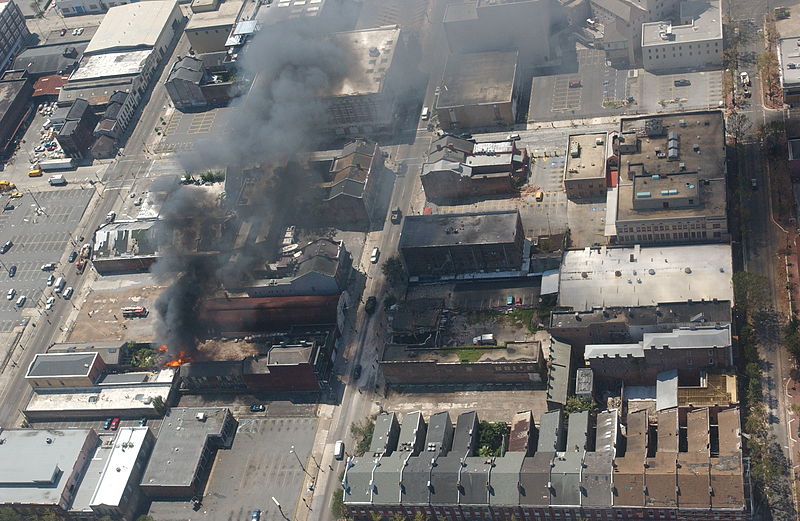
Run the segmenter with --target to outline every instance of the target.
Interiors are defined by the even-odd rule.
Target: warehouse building
[[[0,79],[0,158],[9,156],[14,150],[13,139],[21,130],[31,112],[30,102],[33,91],[30,79],[26,77],[10,79]]]
[[[608,135],[607,133],[594,133],[590,134],[570,135],[568,141],[568,152],[565,163],[564,178],[564,184],[567,195],[570,199],[605,199],[608,184],[607,177]]]
[[[231,447],[238,424],[228,408],[218,408],[182,407],[171,409],[164,418],[159,430],[151,458],[141,482],[141,489],[151,499],[161,498],[166,499],[190,498],[200,491],[205,472],[212,463],[218,449]]]
[[[443,277],[452,278],[459,275],[519,271],[523,263],[523,255],[526,243],[519,212],[515,210],[477,213],[405,216],[399,243],[399,252],[407,273],[412,280],[431,280]]]
[[[105,363],[98,353],[49,353],[45,354],[37,354],[31,363],[25,377],[27,382],[34,388],[71,387],[89,387],[94,385],[106,371]]]
[[[122,129],[127,127],[161,60],[167,52],[179,27],[184,20],[176,0],[153,0],[114,7],[109,10],[86,49],[78,67],[71,75],[67,84],[62,87],[58,100],[60,105],[69,104],[78,98],[86,99],[95,110],[105,109],[114,93],[120,91],[128,94],[117,118]]]
[[[445,129],[458,128],[509,126],[515,124],[518,52],[485,52],[466,54],[452,54],[448,56],[440,87],[439,95],[436,104],[439,125]]]
[[[194,13],[186,25],[185,32],[194,53],[200,54],[226,51],[226,42],[230,33],[243,6],[243,2],[239,0],[228,0],[213,9],[206,9],[214,4],[206,2],[199,4],[193,1],[192,8]],[[196,11],[199,7],[202,11]]]
[[[722,112],[717,110],[673,114],[655,117],[649,116],[622,119],[619,139],[620,167],[616,214],[608,215],[616,229],[616,242],[622,244],[652,244],[726,242],[730,240],[727,221],[727,207],[724,122]]]

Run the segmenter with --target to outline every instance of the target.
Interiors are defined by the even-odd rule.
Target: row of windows
[[[645,232],[677,230],[695,230],[706,229],[706,223],[702,221],[698,223],[679,223],[671,225],[667,224],[653,225],[639,225],[635,226],[631,225],[620,225],[620,232],[624,233],[631,232]],[[715,222],[712,227],[715,229],[720,229],[720,224]]]
[[[709,237],[706,231],[698,232],[692,232],[658,233],[648,233],[625,235],[619,235],[619,239],[621,242],[644,241],[648,241],[659,240],[664,241],[690,239],[705,239]],[[713,238],[717,239],[721,238],[721,232],[713,232]]]
[[[437,507],[434,514],[429,508],[419,509],[427,521],[437,519],[444,521],[461,521],[465,519],[462,509],[467,511],[469,520],[502,518],[511,519],[520,513],[524,519],[542,520],[555,519],[584,519],[618,521],[653,519],[664,520],[687,519],[698,520],[702,519],[711,520],[741,520],[745,518],[744,512],[706,512],[692,511],[691,513],[678,511],[671,509],[616,509],[594,510],[588,509],[580,511],[569,509],[565,511],[544,509],[522,508],[520,512],[512,512],[506,516],[505,509],[493,512],[489,509],[465,508]],[[414,519],[417,509],[385,507],[387,508],[359,508],[357,512],[352,512],[357,521],[373,521],[373,514],[382,515],[385,520],[395,519],[395,513],[406,516],[406,521],[410,521]]]

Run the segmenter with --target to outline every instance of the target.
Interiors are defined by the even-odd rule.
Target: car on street
[[[252,404],[249,408],[251,412],[261,412],[265,411],[265,406],[262,404]]]
[[[572,80],[570,81],[569,82],[569,88],[578,88],[582,87],[582,84],[581,80]]]
[[[55,280],[55,278],[53,274],[51,273],[48,277],[46,282],[47,284],[47,286],[52,286]]]
[[[343,440],[336,440],[334,448],[334,458],[337,460],[342,460],[345,455],[345,446]]]
[[[78,255],[77,252],[73,251],[69,254],[68,261],[68,262],[72,263],[73,262],[76,260]]]
[[[7,295],[7,300],[12,301],[16,293],[15,289],[12,288],[8,290]]]
[[[542,191],[536,191],[534,195],[535,199],[537,202],[541,202],[543,199],[543,195],[544,195]]]
[[[516,305],[522,305],[522,298],[520,297],[516,297]]]
[[[48,298],[46,302],[45,309],[48,310],[52,309],[55,303],[55,297],[52,297],[52,296]]]
[[[262,510],[257,509],[255,510],[253,510],[251,514],[251,521],[260,521],[261,511]]]
[[[56,264],[54,263],[49,263],[41,266],[41,271],[54,271],[56,267]]]
[[[374,247],[371,253],[370,260],[370,262],[374,264],[377,263],[380,255],[380,252],[378,247]]]
[[[360,378],[362,371],[362,366],[359,364],[357,364],[354,369],[354,371],[353,376],[354,380],[358,380]]]
[[[691,84],[690,80],[686,79],[678,79],[674,81],[674,86],[679,87],[686,86],[690,86]]]
[[[73,294],[74,290],[73,287],[70,286],[65,289],[62,296],[65,299],[70,299]]]
[[[113,222],[114,221],[116,217],[116,213],[113,211],[109,211],[106,217],[106,222],[109,223]]]
[[[13,242],[9,240],[5,242],[1,247],[0,245],[0,254],[4,254],[9,251],[12,246],[13,246]]]
[[[29,177],[40,177],[43,175],[42,170],[38,168],[34,168],[29,171],[28,174]]]
[[[373,314],[376,309],[377,305],[377,301],[376,297],[372,296],[369,296],[365,303],[365,309],[366,313],[371,314]]]
[[[26,301],[26,297],[27,296],[23,295],[19,297],[16,302],[16,307],[20,308],[23,307]]]
[[[520,134],[516,133],[512,133],[507,136],[507,140],[512,141],[520,140],[521,138]]]
[[[139,426],[146,426],[149,418],[143,417],[139,420]]]
[[[739,73],[740,79],[741,81],[744,86],[749,86],[751,85],[751,81],[749,75],[746,71],[742,71]]]
[[[751,178],[751,186],[752,190],[757,190],[758,187],[757,180],[756,178]]]
[[[19,198],[23,197],[24,194],[22,192],[14,191],[16,192],[12,192],[10,195],[11,198]]]
[[[745,98],[749,98],[752,96],[752,92],[746,86],[744,87],[743,88],[743,93]]]
[[[117,418],[113,418],[110,424],[110,430],[117,430],[119,426],[120,420],[118,417]]]
[[[421,119],[422,121],[426,121],[428,120],[430,116],[430,112],[429,107],[425,106],[422,110],[421,115]]]
[[[513,295],[509,295],[508,297],[507,295],[507,299],[506,303],[510,306],[514,304],[514,297]]]
[[[113,421],[113,418],[108,418],[104,421],[103,428],[105,430],[109,430],[111,425]]]
[[[17,271],[17,266],[15,265],[13,265],[9,267],[8,272],[9,277],[12,278],[14,277]]]
[[[395,208],[391,213],[391,223],[396,224],[400,223],[402,217],[402,213],[400,209],[401,208]]]

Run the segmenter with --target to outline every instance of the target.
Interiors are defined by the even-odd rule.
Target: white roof
[[[97,31],[86,48],[84,54],[95,54],[106,51],[113,50],[141,48],[154,48],[177,5],[177,1],[167,1],[151,0],[113,7],[109,9]]]
[[[540,294],[543,295],[553,294],[558,292],[559,284],[559,270],[547,270],[543,272],[542,276]]]
[[[719,326],[702,328],[681,328],[665,333],[645,333],[641,342],[633,344],[586,344],[584,357],[586,361],[593,358],[614,357],[624,358],[628,356],[640,358],[645,356],[645,350],[715,348],[724,348],[731,345],[731,332],[729,326]]]
[[[101,476],[100,481],[90,503],[91,506],[102,505],[115,506],[119,505],[147,435],[148,427],[125,427],[120,429],[115,439],[112,450]]]
[[[71,81],[80,80],[86,80],[120,76],[133,75],[137,74],[141,72],[147,59],[153,51],[149,49],[146,50],[111,52],[95,55],[86,56],[82,59],[78,69],[74,72],[70,78]]]
[[[74,411],[90,415],[100,416],[113,411],[116,415],[125,410],[139,411],[152,409],[152,401],[157,395],[166,401],[172,389],[172,384],[166,383],[157,383],[153,384],[125,385],[102,387],[81,388],[77,391],[70,389],[47,389],[42,392],[34,391],[25,412],[49,412],[56,415],[58,411]]]
[[[563,257],[560,274],[559,305],[569,307],[576,311],[587,311],[597,307],[654,305],[664,302],[679,302],[709,300],[733,300],[731,246],[727,244],[699,244],[682,246],[649,247],[599,248],[567,251]]]

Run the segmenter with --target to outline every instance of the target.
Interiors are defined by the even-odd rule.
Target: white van
[[[339,440],[335,442],[334,451],[334,458],[337,460],[343,460],[345,451],[345,447],[343,441]]]
[[[429,107],[426,106],[422,108],[421,118],[423,121],[427,121],[429,118],[430,114]]]
[[[63,277],[60,277],[56,280],[54,288],[55,293],[60,293],[63,289],[66,283],[66,282]]]
[[[378,247],[376,247],[372,250],[370,258],[370,262],[374,264],[378,262],[379,257],[380,253]]]

